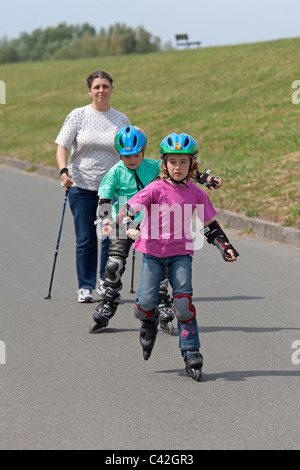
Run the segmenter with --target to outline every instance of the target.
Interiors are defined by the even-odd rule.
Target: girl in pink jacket
[[[166,267],[168,268],[168,276],[172,290],[175,313],[178,321],[179,345],[189,375],[199,382],[202,374],[203,357],[199,351],[200,343],[195,307],[192,302],[192,257],[195,250],[203,247],[203,233],[209,242],[217,246],[226,262],[234,262],[238,254],[217,222],[213,218],[217,214],[206,192],[198,187],[190,181],[198,167],[196,160],[198,151],[197,144],[192,137],[184,133],[179,135],[174,133],[164,138],[160,146],[160,154],[162,161],[163,178],[150,184],[144,189],[131,198],[119,213],[119,223],[128,237],[136,238],[134,248],[143,253],[143,267],[135,307],[135,316],[141,321],[140,338],[144,359],[149,360],[156,339],[157,331],[157,302],[160,283]],[[201,229],[196,231],[196,242],[191,232],[192,217],[195,210],[200,221]],[[133,220],[136,214],[144,210],[144,217],[139,229],[134,225]]]

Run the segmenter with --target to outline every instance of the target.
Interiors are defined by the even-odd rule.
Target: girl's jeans
[[[145,254],[143,256],[143,263],[139,290],[137,296],[136,302],[140,309],[144,311],[149,311],[155,308],[158,300],[158,293],[161,281],[163,277],[165,268],[168,267],[168,276],[172,291],[172,296],[186,294],[192,296],[193,292],[192,285],[192,258],[190,255],[176,256],[164,258],[159,258]],[[185,322],[178,321],[179,343],[180,350],[194,350],[200,348],[200,341],[196,316],[193,320]]]
[[[90,191],[75,187],[69,188],[69,202],[74,221],[76,240],[76,262],[78,285],[79,289],[95,289],[96,284],[98,257],[98,239],[96,233],[96,228],[94,224],[99,199],[96,192]],[[105,266],[108,258],[109,239],[105,238],[101,242],[100,269],[100,278],[104,279]]]

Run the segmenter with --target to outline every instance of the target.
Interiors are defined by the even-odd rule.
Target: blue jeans
[[[79,288],[94,290],[97,281],[98,249],[98,239],[96,233],[96,228],[94,224],[99,199],[96,192],[90,191],[75,187],[69,188],[69,202],[74,221],[76,240],[76,264],[78,283]],[[104,279],[105,266],[108,258],[109,238],[102,240],[101,245],[100,268],[100,277]]]
[[[136,303],[142,311],[150,311],[155,308],[158,300],[158,294],[161,281],[166,267],[168,268],[168,276],[171,287],[173,296],[187,294],[192,296],[193,292],[192,285],[192,257],[189,255],[168,257],[166,258],[158,258],[144,253],[142,271],[140,281],[140,285],[137,296]],[[195,316],[192,320],[186,322],[178,321],[179,343],[180,350],[194,350],[200,348],[200,342],[197,321]]]

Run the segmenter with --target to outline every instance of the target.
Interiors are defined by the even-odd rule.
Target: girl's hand
[[[222,184],[222,179],[218,176],[212,177],[208,176],[207,179],[207,187],[213,192],[218,189],[221,188]]]
[[[236,261],[236,258],[234,254],[233,250],[229,249],[226,254],[226,262],[232,262]]]

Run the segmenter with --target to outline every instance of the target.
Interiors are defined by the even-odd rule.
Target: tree
[[[102,27],[97,35],[95,28],[87,23],[80,25],[68,25],[65,23],[61,23],[54,27],[49,27],[45,29],[36,29],[30,34],[23,32],[18,39],[10,41],[4,38],[0,42],[0,63],[15,62],[40,61],[58,59],[73,59],[89,57],[96,57],[121,54],[131,54],[135,53],[142,54],[161,50],[160,38],[154,37],[141,26],[135,29],[129,27],[124,24],[117,23],[109,27],[107,31]]]

